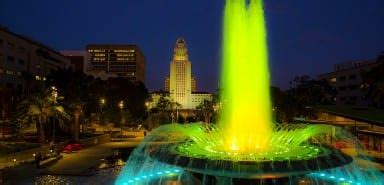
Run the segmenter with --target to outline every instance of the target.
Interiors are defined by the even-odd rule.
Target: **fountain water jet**
[[[245,0],[232,0],[227,2],[225,9],[224,16],[223,51],[223,59],[221,79],[221,100],[224,104],[218,123],[224,137],[225,135],[226,151],[235,151],[243,153],[262,151],[267,150],[267,145],[273,128],[272,121],[272,109],[269,90],[270,86],[269,81],[268,56],[262,0],[251,0],[248,9]]]
[[[241,179],[240,183],[261,183],[265,182],[278,184],[285,183],[296,184],[298,178],[308,174],[308,178],[312,179],[312,183],[316,184],[320,181],[332,180],[337,177],[340,182],[351,181],[355,184],[364,182],[371,177],[375,177],[371,184],[384,181],[384,177],[374,169],[369,169],[369,173],[359,169],[351,157],[332,147],[325,138],[331,136],[333,141],[346,140],[356,142],[351,135],[346,134],[343,130],[328,125],[273,125],[272,108],[270,99],[269,84],[268,53],[262,0],[251,0],[247,6],[246,0],[227,0],[224,15],[223,52],[222,72],[220,84],[223,89],[220,95],[222,107],[218,124],[206,126],[199,123],[184,125],[175,124],[165,125],[153,130],[135,150],[131,155],[115,184],[128,184],[132,183],[145,184],[161,183],[165,179],[171,179],[184,184],[195,184],[197,176],[203,184],[232,184]],[[322,176],[329,179],[322,180]]]

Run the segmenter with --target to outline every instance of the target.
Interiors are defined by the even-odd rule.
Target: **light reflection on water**
[[[90,176],[68,176],[46,175],[42,175],[37,177],[32,181],[35,181],[28,184],[42,185],[78,185],[82,184],[99,185],[113,185],[115,180],[117,176],[121,170],[122,167],[113,167],[115,168],[111,168],[97,171],[94,175]]]

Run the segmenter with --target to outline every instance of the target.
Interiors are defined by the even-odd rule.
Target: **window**
[[[14,61],[14,57],[10,56],[8,56],[7,59],[8,61],[13,62]]]
[[[6,70],[6,74],[9,75],[13,75],[15,73],[11,70]]]
[[[350,85],[349,88],[350,90],[354,90],[358,89],[358,85]]]
[[[24,65],[25,63],[25,61],[21,59],[19,59],[18,62],[20,65]]]
[[[351,76],[350,74],[349,79],[352,80],[356,79],[356,75],[354,74],[352,75]]]
[[[23,53],[26,51],[26,48],[22,46],[20,46],[19,49],[20,52]]]
[[[14,50],[14,44],[9,42],[8,43],[8,48],[12,50],[13,48]]]
[[[337,78],[335,77],[334,77],[329,80],[329,81],[333,83],[336,82],[337,82]]]
[[[346,77],[344,76],[340,76],[339,79],[341,81],[345,81]]]

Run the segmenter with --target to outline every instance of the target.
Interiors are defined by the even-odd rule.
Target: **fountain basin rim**
[[[269,160],[256,161],[244,160],[240,161],[230,160],[212,160],[208,158],[198,158],[191,156],[182,155],[174,150],[176,144],[170,144],[161,147],[161,150],[155,150],[150,153],[149,156],[161,162],[180,167],[189,172],[214,176],[222,176],[234,178],[249,179],[258,179],[281,178],[292,176],[303,175],[318,171],[339,167],[350,163],[354,160],[351,157],[336,149],[324,146],[315,146],[322,150],[324,154],[307,159],[273,161]]]

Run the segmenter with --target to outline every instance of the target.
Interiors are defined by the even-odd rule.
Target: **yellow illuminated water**
[[[223,56],[221,80],[221,101],[223,105],[220,115],[219,122],[219,126],[224,133],[223,138],[227,151],[235,151],[243,153],[256,152],[267,150],[270,137],[273,129],[272,110],[270,98],[269,74],[267,40],[264,13],[262,0],[250,0],[248,4],[246,0],[227,0],[224,15],[223,52]]]

